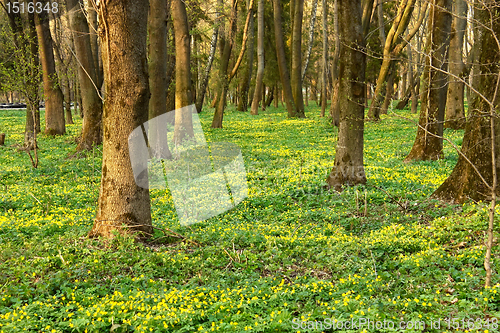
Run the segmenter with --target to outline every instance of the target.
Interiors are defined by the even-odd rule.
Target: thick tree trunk
[[[458,0],[453,3],[454,9],[454,14],[451,34],[449,58],[449,79],[447,95],[447,100],[445,116],[445,122],[444,126],[448,128],[459,129],[463,129],[465,125],[464,90],[465,86],[464,82],[465,76],[465,66],[463,62],[462,51],[465,31],[467,23],[467,16],[468,6],[466,0]]]
[[[149,47],[149,66],[148,70],[149,74],[149,83],[151,95],[149,101],[149,120],[167,113],[167,93],[166,89],[167,85],[167,28],[166,24],[167,18],[167,0],[150,0],[150,5],[148,23]],[[151,121],[149,129],[149,143],[154,157],[168,159],[172,157],[168,145],[166,124],[161,123],[158,121]]]
[[[328,187],[341,192],[343,185],[353,185],[366,183],[363,161],[364,108],[366,93],[365,75],[366,59],[365,42],[362,27],[362,19],[361,0],[339,0],[339,10],[341,45],[339,78],[341,78],[339,85],[340,120],[339,133],[334,166],[327,180]]]
[[[405,161],[418,160],[436,160],[444,157],[443,150],[443,139],[442,141],[444,116],[446,103],[447,81],[447,66],[449,42],[452,18],[451,11],[451,0],[433,0],[430,16],[428,45],[427,48],[431,55],[426,59],[426,68],[424,74],[424,91],[417,134],[413,147]]]
[[[305,117],[303,96],[302,89],[302,70],[301,72],[302,64],[302,25],[304,4],[304,0],[295,0],[295,9],[292,30],[293,28],[292,41],[292,56],[291,79],[291,85],[294,102],[296,109],[297,116],[301,118]]]
[[[489,186],[493,186],[492,144],[491,117],[487,114],[491,112],[496,115],[500,110],[500,99],[498,95],[498,79],[500,75],[498,64],[500,60],[500,50],[496,44],[495,37],[500,35],[500,22],[496,19],[491,22],[490,17],[497,19],[500,14],[500,8],[497,1],[487,1],[489,8],[489,13],[481,13],[479,18],[484,25],[493,29],[482,36],[479,59],[478,60],[480,72],[480,84],[476,88],[486,99],[479,98],[474,99],[469,109],[470,113],[467,122],[461,150],[457,164],[451,174],[441,186],[431,196],[450,203],[462,203],[470,199],[477,201],[491,199],[491,191],[481,178],[485,180]],[[500,136],[494,137],[496,173],[500,173]],[[493,127],[496,134],[500,132],[500,122],[496,116]],[[498,196],[500,192],[497,187],[495,191]],[[481,11],[478,6],[475,11]]]
[[[67,0],[68,11],[70,15],[71,26],[73,30],[74,38],[74,42],[77,60],[78,72],[80,87],[80,92],[84,117],[81,137],[77,149],[79,151],[92,149],[92,145],[98,145],[102,143],[102,134],[101,130],[102,124],[102,101],[98,93],[99,89],[96,69],[94,63],[94,58],[92,53],[88,22],[80,9],[84,7],[82,0]]]
[[[256,85],[252,102],[251,109],[251,115],[258,115],[258,109],[262,94],[263,81],[264,73],[264,13],[264,0],[259,0],[258,4],[257,31],[257,49],[258,65],[257,70]]]
[[[143,237],[150,236],[153,232],[151,217],[149,190],[138,186],[135,181],[130,156],[128,141],[130,133],[136,128],[148,120],[148,109],[149,91],[146,50],[148,1],[142,2],[127,0],[101,2],[100,20],[106,28],[103,40],[103,60],[105,72],[106,101],[103,120],[103,151],[102,174],[97,215],[89,237],[101,236],[107,238],[114,238],[114,232],[122,233],[137,232]],[[133,151],[134,157],[139,158],[147,174],[147,164],[148,156],[147,151]]]
[[[171,6],[175,37],[176,69],[176,76],[175,109],[176,107],[175,117],[174,140],[175,144],[179,144],[186,140],[194,138],[192,119],[192,109],[186,107],[192,104],[193,100],[190,66],[191,54],[190,39],[187,14],[185,4],[182,0],[172,0]]]
[[[288,68],[288,64],[285,53],[285,46],[283,33],[281,9],[281,2],[278,0],[273,0],[274,16],[275,37],[277,57],[280,76],[281,81],[283,89],[283,95],[288,113],[288,118],[300,116],[296,113],[296,109],[292,92],[292,88],[290,82],[290,77]]]
[[[58,77],[56,72],[52,38],[50,31],[48,14],[44,11],[35,15],[37,33],[43,72],[43,80],[45,103],[45,124],[46,126],[45,133],[49,135],[61,135],[65,134],[65,123],[63,105],[63,95],[58,82]]]

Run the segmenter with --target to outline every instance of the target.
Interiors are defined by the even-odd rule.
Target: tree
[[[302,82],[304,81],[308,67],[312,50],[314,41],[314,33],[316,20],[317,6],[318,0],[313,0],[311,12],[311,15],[309,27],[309,37],[307,49],[307,52],[305,56],[303,69],[302,70],[302,74],[301,78]]]
[[[423,74],[424,88],[417,134],[413,147],[405,161],[418,160],[436,160],[444,157],[443,150],[443,126],[447,92],[447,77],[448,51],[452,17],[451,12],[451,0],[433,0],[430,14],[429,31],[429,36],[427,44],[427,48],[429,55],[426,60],[426,67]]]
[[[39,53],[34,13],[29,13],[23,16],[20,12],[15,13],[6,9],[5,3],[13,3],[9,0],[5,0],[2,5],[9,19],[9,23],[12,33],[13,46],[12,53],[15,57],[14,67],[10,69],[8,77],[9,81],[2,84],[12,86],[11,90],[17,90],[22,92],[27,102],[25,133],[24,134],[24,148],[28,151],[35,149],[35,160],[32,164],[36,167],[38,163],[36,153],[36,134],[40,132],[39,93],[40,78],[39,65]]]
[[[167,93],[166,89],[167,85],[167,28],[166,24],[167,20],[167,0],[150,0],[150,5],[148,23],[149,47],[148,53],[149,55],[149,83],[151,94],[149,102],[149,118],[150,120],[167,112]],[[171,153],[169,150],[167,138],[164,125],[154,120],[150,125],[150,138],[149,140],[154,156],[158,158],[171,158]]]
[[[55,63],[53,48],[53,41],[51,35],[49,24],[49,17],[46,11],[42,11],[35,15],[36,28],[38,37],[39,47],[43,72],[43,80],[45,103],[45,124],[46,126],[45,133],[49,135],[61,135],[65,133],[65,123],[63,105],[63,95],[58,80]],[[42,1],[36,2],[42,4]]]
[[[290,79],[294,104],[296,108],[296,113],[298,117],[305,117],[303,96],[302,89],[302,24],[304,4],[304,0],[295,0],[295,7],[292,27],[293,31],[292,36],[292,58],[291,77]]]
[[[417,22],[411,30],[406,39],[400,38],[407,28],[413,12],[414,5],[416,0],[410,0],[408,1],[401,1],[391,27],[386,37],[381,35],[381,39],[385,38],[385,42],[383,46],[383,61],[377,78],[376,87],[368,114],[369,118],[376,121],[380,120],[381,106],[386,94],[387,83],[387,79],[394,67],[394,59],[398,56],[408,43],[418,31],[426,15],[427,3],[421,8]]]
[[[254,53],[254,29],[254,11],[250,6],[251,0],[246,0],[247,8],[250,15],[249,30],[247,59],[247,63],[244,69],[243,75],[241,75],[241,82],[238,93],[239,93],[238,104],[238,111],[246,111],[248,107],[250,95],[249,97],[249,91],[252,78]]]
[[[500,72],[498,65],[500,61],[500,46],[498,42],[498,36],[500,36],[500,1],[488,0],[481,3],[481,7],[476,7],[474,13],[485,30],[483,34],[476,36],[480,52],[478,66],[479,64],[480,80],[478,87],[470,87],[474,92],[475,97],[470,107],[462,146],[457,164],[451,174],[440,187],[433,193],[432,197],[452,203],[461,203],[469,199],[478,200],[490,200],[488,228],[486,234],[486,250],[484,264],[486,272],[485,287],[491,287],[492,272],[491,263],[491,258],[493,243],[496,199],[499,194],[498,181],[497,177],[500,171],[500,138],[497,134],[500,130],[500,123],[498,119],[500,108],[499,88]]]
[[[321,116],[325,115],[326,106],[327,102],[327,87],[328,81],[327,77],[328,71],[328,42],[327,19],[328,13],[327,0],[322,0],[323,12],[323,48],[322,71],[322,90],[321,97],[322,95],[321,106]]]
[[[274,16],[275,37],[276,47],[277,56],[281,82],[283,89],[283,94],[288,113],[288,117],[296,117],[300,115],[297,112],[292,92],[292,88],[290,82],[290,76],[288,68],[288,64],[285,53],[285,46],[283,33],[282,20],[282,16],[281,1],[277,0],[273,0]]]
[[[81,137],[77,149],[79,151],[92,149],[92,145],[98,145],[102,143],[102,134],[101,130],[102,124],[102,101],[99,92],[97,72],[91,47],[91,43],[88,24],[84,14],[82,11],[84,7],[82,0],[67,0],[67,5],[74,37],[75,50],[78,67],[79,82],[84,114],[84,118]]]
[[[191,57],[190,37],[189,32],[188,21],[185,4],[183,0],[172,0],[171,4],[175,38],[176,67],[175,104],[176,109],[175,114],[174,143],[179,143],[186,139],[194,138],[191,109],[182,109],[192,104],[193,100],[193,96],[190,65]]]
[[[454,11],[451,34],[449,58],[449,81],[448,85],[445,121],[444,127],[456,129],[463,129],[465,125],[464,91],[465,67],[463,60],[462,53],[464,37],[467,23],[467,17],[468,6],[466,0],[458,0],[453,3]]]
[[[343,185],[353,185],[366,183],[363,161],[364,112],[366,93],[365,76],[366,62],[365,41],[362,28],[362,19],[361,0],[339,0],[339,21],[341,44],[340,50],[339,87],[339,98],[340,120],[338,139],[334,166],[326,181],[329,187],[340,191]]]
[[[149,190],[138,186],[135,181],[129,153],[128,137],[133,130],[148,120],[149,85],[146,52],[148,1],[119,0],[119,1],[100,1],[99,18],[105,28],[103,32],[103,52],[104,76],[106,91],[106,101],[103,118],[103,151],[102,174],[98,205],[98,213],[89,237],[102,236],[106,238],[113,238],[115,233],[139,232],[144,236],[152,235],[152,229]],[[133,152],[143,156],[147,164],[147,152]]]
[[[251,109],[251,115],[257,115],[258,113],[259,102],[261,101],[262,96],[262,92],[264,72],[264,33],[264,0],[259,0],[258,4],[257,31],[258,29],[257,38],[257,49],[258,65],[257,70],[256,85],[252,102]]]
[[[223,4],[223,0],[217,0],[217,4],[215,21],[212,35],[210,45],[210,50],[208,55],[208,59],[200,81],[199,90],[197,94],[196,105],[197,112],[200,113],[202,110],[204,99],[213,62],[215,55],[217,44],[218,35],[219,29],[219,20],[220,14],[222,10]]]

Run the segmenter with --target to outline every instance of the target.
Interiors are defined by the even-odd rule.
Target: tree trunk
[[[222,128],[223,118],[227,97],[227,93],[229,86],[229,79],[227,74],[229,66],[229,62],[234,41],[234,36],[236,31],[237,9],[238,0],[231,0],[231,13],[229,27],[230,25],[228,36],[221,35],[221,54],[219,75],[220,83],[219,90],[217,98],[218,98],[215,112],[211,127],[214,128]]]
[[[149,16],[148,20],[149,50],[149,66],[148,70],[149,76],[149,83],[151,95],[149,101],[149,120],[151,120],[166,113],[167,111],[167,93],[166,89],[167,85],[167,28],[166,24],[168,7],[167,6],[167,0],[150,0]],[[149,122],[149,142],[153,156],[157,158],[170,159],[172,156],[168,146],[167,133],[166,125],[157,120]]]
[[[328,9],[326,0],[322,0],[323,14],[323,56],[322,63],[323,61],[322,68],[322,92],[321,113],[321,117],[324,117],[327,104],[327,88],[328,80],[327,76],[328,72],[328,40],[327,21]]]
[[[311,12],[311,15],[309,29],[309,39],[307,48],[307,52],[304,61],[304,66],[302,70],[302,82],[304,81],[309,62],[312,49],[314,40],[314,32],[316,19],[317,7],[318,0],[313,0]]]
[[[368,116],[371,120],[378,121],[380,118],[381,106],[384,100],[386,94],[387,82],[386,80],[393,65],[394,60],[401,52],[410,40],[417,32],[424,19],[428,3],[426,2],[424,6],[420,8],[419,17],[410,32],[404,40],[401,36],[407,28],[412,15],[414,5],[416,0],[401,1],[397,13],[390,30],[386,37],[383,47],[383,61],[377,79],[375,91],[369,110]]]
[[[241,78],[241,82],[240,86],[238,104],[238,111],[247,111],[249,103],[249,90],[251,82],[253,69],[254,49],[254,19],[253,10],[250,6],[251,0],[246,0],[247,5],[247,9],[249,12],[250,17],[249,28],[249,38],[248,42],[247,63],[243,74]]]
[[[500,50],[495,40],[500,34],[500,22],[496,19],[491,22],[490,18],[496,18],[500,15],[500,8],[497,1],[487,1],[489,13],[485,13],[477,6],[474,11],[483,12],[474,14],[484,24],[493,30],[486,32],[482,37],[478,62],[480,71],[480,84],[475,88],[487,99],[479,98],[474,99],[469,109],[470,113],[467,122],[461,150],[457,164],[451,174],[439,188],[433,193],[432,197],[448,202],[459,204],[471,199],[476,201],[490,199],[491,192],[478,175],[478,171],[484,180],[492,187],[493,181],[492,148],[491,116],[486,115],[491,112],[497,114],[500,109],[500,100],[498,96],[498,80],[500,73],[498,65],[500,61]],[[494,138],[496,169],[496,173],[500,173],[500,139],[498,135]],[[493,129],[497,134],[500,130],[500,121],[495,117]],[[495,191],[498,196],[500,192],[497,187]]]
[[[89,33],[94,66],[96,70],[96,74],[97,80],[96,85],[100,92],[103,82],[103,70],[98,39],[98,27],[97,12],[92,3],[92,1],[87,1],[87,14],[89,29]]]
[[[103,39],[103,60],[105,72],[106,101],[103,119],[103,151],[102,174],[98,205],[98,212],[92,229],[89,234],[90,237],[100,236],[113,239],[115,232],[122,234],[137,232],[143,237],[149,237],[153,232],[151,216],[149,190],[138,186],[135,180],[130,155],[128,140],[131,132],[148,120],[148,109],[149,91],[146,50],[148,1],[142,2],[127,0],[101,2],[100,20],[106,28]],[[147,178],[147,149],[132,152],[146,172]]]
[[[332,117],[332,121],[333,125],[338,127],[340,122],[339,96],[339,88],[340,80],[338,70],[338,66],[340,54],[340,39],[339,34],[340,30],[339,25],[339,16],[338,1],[340,0],[334,0],[334,25],[335,47],[332,63],[332,97],[330,109],[330,116]]]
[[[454,2],[454,14],[451,34],[449,58],[449,79],[447,95],[447,100],[445,116],[445,122],[444,126],[448,128],[459,129],[463,129],[465,125],[464,90],[465,86],[464,82],[465,76],[463,59],[462,54],[464,36],[467,23],[467,12],[468,6],[466,0],[458,0]]]
[[[258,115],[258,109],[262,94],[263,81],[264,73],[264,13],[264,0],[259,0],[258,4],[257,31],[257,49],[258,65],[257,70],[256,85],[252,102],[251,109],[251,115]]]
[[[35,15],[36,26],[43,72],[43,81],[45,101],[45,118],[46,126],[45,133],[52,136],[65,134],[65,125],[63,105],[63,96],[58,81],[58,77],[56,72],[52,38],[50,31],[48,14],[44,11]],[[38,3],[43,4],[39,0]]]
[[[77,147],[78,151],[92,149],[92,145],[98,145],[102,143],[102,134],[101,130],[102,124],[102,102],[98,93],[99,89],[96,69],[94,63],[94,58],[92,53],[88,22],[80,9],[84,7],[82,0],[67,0],[68,11],[70,15],[71,26],[73,30],[75,50],[77,61],[79,81],[80,83],[80,92],[84,117],[82,132],[80,141]],[[110,47],[111,42],[105,47]]]
[[[451,0],[433,0],[430,16],[428,45],[427,48],[431,55],[426,59],[426,68],[424,74],[424,83],[425,87],[423,96],[418,129],[417,134],[413,147],[405,161],[418,160],[436,160],[444,157],[443,150],[443,139],[442,141],[444,116],[446,103],[447,81],[447,69],[448,51],[452,17],[451,12]]]
[[[189,28],[185,4],[183,0],[172,0],[171,6],[175,37],[176,69],[176,76],[175,106],[176,110],[175,115],[174,141],[176,145],[181,143],[185,140],[189,140],[194,138],[192,119],[192,109],[187,107],[192,104],[192,90],[190,66],[191,54]]]
[[[292,30],[293,28],[292,43],[292,59],[291,78],[290,78],[293,97],[296,110],[297,116],[301,118],[305,117],[303,96],[302,89],[302,73],[301,69],[302,63],[302,24],[303,16],[304,0],[295,0],[295,9]]]
[[[362,19],[361,0],[339,0],[339,16],[341,45],[340,54],[340,66],[339,75],[342,79],[339,84],[340,126],[334,166],[327,180],[328,187],[340,191],[344,185],[353,185],[366,183],[363,161],[364,108],[366,93],[365,75],[366,59],[365,42],[362,27]]]

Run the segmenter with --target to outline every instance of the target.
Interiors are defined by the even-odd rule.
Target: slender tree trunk
[[[338,70],[338,66],[340,54],[340,39],[339,34],[340,30],[339,25],[339,16],[338,1],[340,0],[334,0],[334,25],[335,47],[332,63],[332,87],[333,89],[332,93],[332,97],[330,109],[330,116],[332,117],[332,121],[333,125],[338,127],[340,122],[339,96],[339,88],[340,80]]]
[[[327,88],[328,80],[327,76],[328,72],[328,38],[327,23],[328,9],[326,0],[322,0],[323,14],[323,51],[322,86],[322,94],[321,113],[321,117],[324,117],[327,104]]]
[[[254,49],[254,19],[253,10],[250,6],[251,0],[246,0],[247,5],[247,9],[250,15],[249,30],[248,48],[247,57],[247,63],[243,74],[241,80],[238,103],[238,110],[244,112],[242,111],[247,111],[249,103],[249,97],[253,95],[249,95],[249,90],[251,82],[253,69]]]
[[[149,74],[149,83],[151,95],[149,101],[149,121],[166,113],[167,111],[167,93],[166,89],[167,85],[167,12],[169,8],[167,6],[167,0],[150,0],[149,16],[148,20],[149,50],[149,66],[148,70]],[[168,146],[167,131],[165,124],[161,123],[158,120],[149,122],[149,143],[154,157],[159,158],[170,159],[172,156]]]
[[[91,47],[94,65],[96,72],[97,81],[96,85],[100,91],[103,81],[103,70],[98,39],[98,26],[97,13],[96,9],[92,3],[92,1],[87,1],[87,15],[89,28]]]
[[[281,81],[283,89],[283,98],[284,98],[288,113],[288,117],[295,117],[299,116],[296,111],[292,90],[290,82],[290,77],[288,69],[288,64],[285,53],[285,46],[283,34],[282,19],[281,10],[281,2],[278,0],[273,0],[274,16],[275,37],[277,57],[280,76]]]
[[[101,236],[107,238],[113,238],[116,232],[121,234],[135,232],[144,237],[151,236],[153,232],[151,216],[149,190],[138,186],[135,180],[130,157],[130,148],[136,161],[143,164],[137,166],[147,171],[148,150],[137,149],[127,144],[130,133],[148,119],[148,108],[149,92],[147,60],[146,52],[148,1],[117,0],[119,1],[101,1],[100,20],[106,28],[103,33],[103,54],[105,74],[106,100],[103,121],[103,151],[102,174],[97,215],[89,237]]]
[[[251,109],[251,115],[258,115],[258,109],[260,100],[262,95],[262,91],[264,71],[264,7],[264,0],[259,0],[258,4],[257,31],[257,49],[258,65],[257,70],[256,85],[252,102]]]
[[[304,65],[302,71],[302,83],[305,79],[305,77],[308,66],[313,45],[314,39],[314,32],[316,20],[317,6],[318,0],[313,0],[311,12],[311,15],[309,29],[309,38],[308,42],[307,51],[304,61]]]
[[[329,187],[341,192],[343,186],[367,183],[364,170],[363,155],[364,113],[364,104],[366,96],[365,71],[366,65],[365,39],[362,28],[362,19],[361,0],[339,0],[340,35],[342,39],[341,46],[339,75],[342,79],[339,84],[340,126],[334,166],[326,181]]]
[[[447,95],[445,122],[444,126],[448,128],[459,129],[465,128],[464,90],[465,86],[463,80],[465,80],[465,67],[462,55],[464,36],[467,23],[467,12],[468,6],[466,0],[458,0],[453,3],[454,9],[454,14],[451,34],[449,58],[449,72],[450,72]]]
[[[447,79],[446,70],[447,72],[448,52],[452,17],[451,12],[451,0],[433,0],[430,15],[428,44],[427,48],[431,54],[426,61],[426,68],[424,74],[425,87],[416,139],[412,149],[404,161],[419,160],[436,160],[444,157],[443,150],[443,142],[442,138],[445,107],[446,105]]]
[[[52,38],[50,31],[48,14],[44,11],[35,15],[36,27],[40,49],[40,54],[43,71],[43,78],[45,101],[45,116],[46,128],[45,133],[49,135],[60,135],[65,134],[65,125],[63,105],[63,95],[58,82],[58,77],[56,72]],[[41,4],[42,2],[37,2]]]
[[[92,149],[92,145],[98,145],[102,143],[102,134],[101,130],[102,124],[102,102],[98,93],[99,89],[96,69],[94,63],[94,59],[91,48],[91,44],[87,20],[82,12],[83,4],[81,0],[67,0],[67,5],[74,36],[74,42],[76,54],[80,86],[80,91],[84,116],[83,126],[80,141],[77,148],[78,151]]]
[[[187,14],[185,4],[182,0],[172,0],[171,6],[175,37],[176,66],[175,105],[176,110],[175,115],[174,142],[179,144],[186,140],[194,138],[192,119],[192,109],[187,107],[192,104],[192,90],[190,66],[191,55],[189,30]]]
[[[295,0],[295,6],[294,19],[292,29],[293,29],[292,42],[292,57],[291,80],[292,93],[293,95],[297,115],[301,118],[305,117],[303,96],[302,89],[302,73],[301,69],[302,63],[302,24],[303,16],[304,0]]]

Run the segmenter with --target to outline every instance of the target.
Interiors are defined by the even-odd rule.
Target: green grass
[[[210,332],[320,332],[320,329],[299,329],[296,320],[321,321],[325,319],[387,321],[423,321],[430,332],[451,331],[445,318],[457,318],[460,325],[472,319],[490,320],[489,333],[497,330],[490,324],[499,318],[498,245],[494,249],[494,288],[484,290],[483,241],[486,224],[486,209],[484,203],[469,203],[462,206],[449,206],[427,199],[452,170],[457,160],[457,153],[445,142],[445,159],[435,162],[402,163],[412,146],[416,131],[415,124],[394,115],[384,116],[381,123],[366,123],[365,142],[365,167],[369,185],[349,188],[340,194],[323,190],[324,181],[333,164],[337,132],[325,119],[320,118],[318,108],[311,106],[307,111],[308,119],[288,120],[284,108],[270,108],[256,117],[229,108],[224,119],[224,129],[210,129],[212,110],[201,113],[201,121],[208,141],[229,141],[241,146],[248,175],[249,197],[231,211],[189,227],[180,227],[169,191],[151,190],[154,226],[174,230],[200,243],[200,248],[189,242],[176,242],[157,233],[158,240],[143,245],[123,236],[108,242],[86,239],[95,215],[100,180],[101,146],[81,158],[68,158],[75,150],[75,140],[82,122],[67,126],[68,135],[54,138],[39,136],[40,166],[33,170],[28,155],[13,147],[23,141],[24,112],[0,110],[0,132],[7,132],[6,145],[0,149],[0,332]],[[446,131],[445,135],[457,144],[461,143],[463,131]],[[441,318],[441,329],[431,329],[429,324]],[[405,110],[397,114],[416,120],[416,116]],[[370,332],[387,331],[374,328]]]

